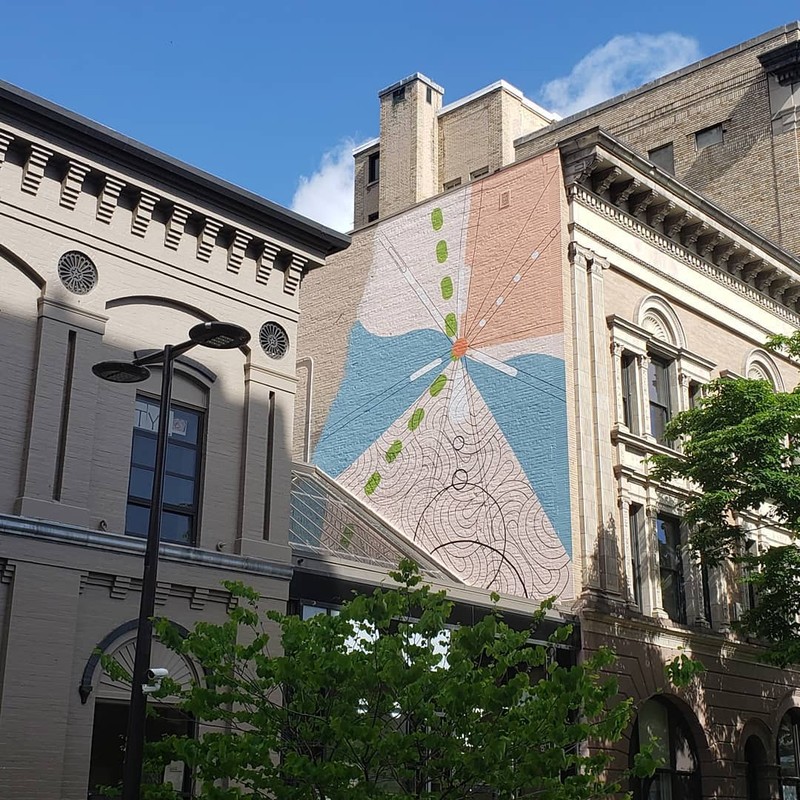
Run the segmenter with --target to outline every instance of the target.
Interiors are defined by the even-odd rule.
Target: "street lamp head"
[[[189,333],[190,340],[196,344],[215,349],[231,349],[243,346],[250,340],[250,333],[242,327],[232,323],[218,322],[217,321],[201,323],[192,327]]]
[[[92,366],[92,372],[101,379],[116,383],[136,383],[146,380],[150,375],[150,370],[145,367],[130,362],[118,361],[103,361]]]

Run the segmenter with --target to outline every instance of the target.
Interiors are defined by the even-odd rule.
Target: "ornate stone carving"
[[[274,266],[275,260],[280,250],[278,246],[266,241],[263,246],[262,252],[257,262],[256,281],[262,284],[267,284]]]
[[[664,231],[667,236],[671,238],[676,238],[684,226],[688,223],[691,218],[688,212],[682,211],[669,221],[665,220]]]
[[[617,180],[622,174],[621,168],[615,166],[609,169],[592,174],[592,183],[595,193],[601,195],[605,193],[611,186],[613,182]]]
[[[165,228],[165,246],[174,250],[178,249],[185,227],[186,222],[191,214],[191,209],[176,204],[173,208]]]
[[[236,230],[228,249],[227,269],[237,274],[243,261],[247,245],[252,237],[244,232]]]
[[[626,202],[631,195],[641,188],[640,182],[634,179],[630,180],[612,188],[611,197],[612,202],[616,205],[620,205]]]
[[[628,205],[630,214],[637,216],[645,211],[655,198],[654,194],[650,189],[646,189],[645,191],[634,194],[630,196]]]
[[[21,187],[22,191],[33,195],[37,194],[46,167],[49,160],[53,156],[53,151],[38,144],[32,144],[30,154],[24,166],[23,171]]]
[[[216,220],[206,218],[203,229],[198,237],[197,250],[197,258],[204,262],[208,262],[216,242],[216,238],[222,227],[222,223]]]
[[[125,185],[124,181],[112,176],[106,176],[103,188],[98,198],[97,213],[96,212],[97,219],[105,223],[110,223],[115,210],[117,206],[118,199],[121,192]]]
[[[647,211],[648,224],[656,229],[675,208],[675,203],[668,201],[655,206],[651,206]]]
[[[294,296],[302,278],[304,266],[308,263],[308,259],[302,256],[296,254],[292,254],[291,262],[287,267],[284,279],[284,291],[288,294]]]
[[[158,195],[142,190],[140,194],[139,200],[133,212],[132,219],[131,232],[136,236],[144,237],[152,217],[152,213],[155,206],[159,199]]]
[[[699,222],[694,224],[686,226],[681,233],[682,243],[684,247],[690,248],[698,241],[699,237],[708,231],[708,224],[701,222]]]
[[[74,209],[79,195],[82,188],[85,176],[90,172],[91,168],[87,165],[74,161],[70,160],[67,171],[62,179],[61,190],[59,201],[60,205],[70,210]]]

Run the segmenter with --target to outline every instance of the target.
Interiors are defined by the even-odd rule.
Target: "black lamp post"
[[[164,479],[168,441],[173,369],[173,362],[177,357],[198,345],[216,349],[230,349],[239,347],[249,342],[250,334],[245,329],[235,324],[215,322],[200,323],[190,329],[188,341],[174,346],[168,344],[160,351],[129,362],[106,361],[94,365],[91,370],[99,378],[118,383],[134,383],[146,380],[151,375],[147,365],[163,365],[154,473],[147,540],[144,559],[143,578],[132,682],[123,773],[122,800],[139,800],[141,786],[146,714],[146,696],[143,690],[150,665],[152,633],[160,542]]]

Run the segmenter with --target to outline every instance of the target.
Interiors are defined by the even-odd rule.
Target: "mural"
[[[470,584],[524,597],[571,596],[571,549],[565,389],[561,211],[563,188],[557,153],[550,153],[426,203],[376,226],[371,267],[349,341],[345,374],[314,453],[314,462]]]

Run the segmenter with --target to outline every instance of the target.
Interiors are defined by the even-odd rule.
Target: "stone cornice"
[[[706,274],[718,270],[720,274],[744,283],[792,312],[793,318],[800,309],[795,289],[800,287],[800,261],[782,249],[651,163],[599,128],[565,139],[560,145],[565,181],[570,196],[585,205],[595,209],[621,226]],[[754,300],[756,293],[743,292]],[[630,189],[636,183],[636,192]]]
[[[24,136],[13,130],[0,128],[0,169],[4,168],[6,152],[11,148],[24,154],[20,191],[37,196],[42,181],[54,178],[60,182],[59,205],[68,212],[75,209],[83,192],[97,195],[95,214],[97,221],[110,225],[117,214],[129,215],[131,236],[143,239],[154,225],[163,228],[163,245],[166,250],[179,251],[184,236],[195,240],[195,256],[199,262],[210,263],[216,247],[224,251],[224,262],[228,271],[238,273],[249,258],[254,282],[267,285],[276,263],[287,265],[285,273],[280,275],[284,293],[289,297],[294,297],[305,270],[324,265],[324,255],[266,239],[264,235],[210,215],[205,210],[179,202],[175,197],[82,160],[77,160],[72,154],[51,149],[32,137]],[[186,228],[191,221],[191,234]],[[131,209],[130,197],[134,198]]]

